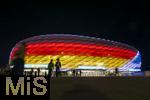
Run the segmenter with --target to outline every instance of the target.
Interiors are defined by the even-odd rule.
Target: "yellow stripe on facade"
[[[76,56],[62,55],[58,55],[54,56],[50,55],[44,56],[41,55],[37,56],[25,56],[25,64],[48,64],[52,58],[54,61],[55,62],[57,58],[60,58],[60,60],[62,64],[62,68],[77,68],[79,66],[103,66],[107,68],[109,67],[110,68],[120,67],[127,63],[130,60],[128,59],[119,58],[111,57],[102,57],[86,56]]]

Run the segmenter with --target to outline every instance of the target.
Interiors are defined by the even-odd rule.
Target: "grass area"
[[[70,77],[67,78],[53,78],[51,79],[50,96],[50,100],[150,100],[150,77],[87,77],[89,78],[81,77],[76,78]]]

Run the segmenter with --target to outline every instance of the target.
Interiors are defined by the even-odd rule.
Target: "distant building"
[[[106,70],[113,70],[117,67],[119,71],[140,71],[141,63],[141,58],[140,53],[138,50],[131,46],[118,42],[103,39],[92,37],[76,35],[66,34],[47,34],[49,35],[44,35],[36,36],[29,38],[28,38],[17,43],[12,50],[10,56],[10,63],[13,58],[15,53],[22,42],[25,42],[26,44],[24,55],[25,64],[25,68],[47,68],[50,59],[54,59],[54,62],[59,57],[62,64],[62,69],[83,69],[81,70],[88,69],[94,69],[101,70],[99,69]]]

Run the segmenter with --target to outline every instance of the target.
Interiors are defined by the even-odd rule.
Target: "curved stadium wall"
[[[35,68],[39,67],[42,68],[47,68],[48,62],[49,64],[50,59],[53,59],[55,61],[59,57],[62,64],[62,69],[111,69],[118,68],[119,70],[126,71],[139,71],[141,66],[141,57],[139,51],[133,47],[126,44],[121,43],[113,41],[103,39],[92,37],[76,35],[66,34],[50,34],[48,35],[44,35],[36,36],[29,38],[28,38],[17,43],[12,50],[10,54],[10,63],[14,58],[15,54],[19,51],[19,48],[24,42],[25,44],[24,58],[25,62],[25,68]]]

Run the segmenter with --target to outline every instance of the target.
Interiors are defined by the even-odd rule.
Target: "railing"
[[[71,69],[69,70],[61,70],[61,77],[92,77],[107,76],[136,76],[140,75],[139,76],[143,75],[144,77],[144,73],[143,71],[141,75],[141,72],[135,72],[137,73],[129,72],[119,72],[119,74],[111,73],[109,71],[93,70],[75,70]],[[48,69],[46,68],[24,68],[24,75],[26,76],[30,75],[35,76],[47,76],[48,74]],[[4,74],[8,75],[7,74],[9,75],[11,73],[11,69],[7,70],[5,69],[1,69],[0,72],[1,75],[6,75]],[[55,68],[52,72],[52,77],[55,77],[56,75],[56,73]]]
[[[75,70],[71,69],[66,71],[62,70],[60,71],[61,75],[61,77],[89,77],[96,76],[94,77],[103,76],[107,76],[107,73],[105,71],[95,70]],[[46,68],[25,68],[24,71],[24,75],[29,75],[40,76],[40,75],[44,76],[48,75],[48,69]],[[52,75],[50,76],[55,77],[56,76],[56,72],[54,69],[52,72]]]
[[[28,75],[41,76],[41,75],[44,76],[48,75],[48,69],[46,68],[24,68],[24,75]]]

